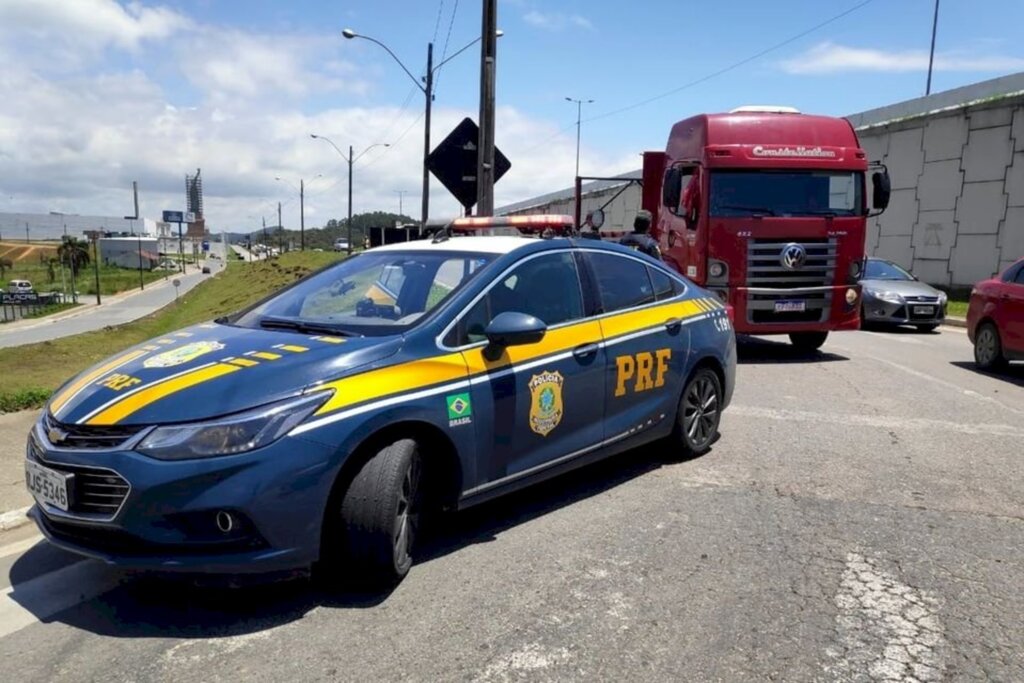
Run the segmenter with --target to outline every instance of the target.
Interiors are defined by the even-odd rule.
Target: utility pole
[[[930,95],[931,87],[932,75],[936,38],[938,14],[939,10],[939,0],[935,0],[935,6],[934,11],[932,32],[928,71],[926,87],[926,96]]]
[[[29,223],[27,221],[25,225],[26,237],[26,243],[30,243],[29,227]]]
[[[585,103],[589,104],[595,101],[592,99],[584,100],[580,99],[576,99],[569,97],[565,97],[566,100],[577,104],[577,120],[576,124],[577,130],[576,153],[576,169],[575,176],[579,178],[579,162],[581,135],[581,118],[582,104]]]
[[[101,305],[100,283],[99,270],[98,234],[93,240],[94,252],[94,269],[96,293],[96,301],[97,305]]]
[[[425,140],[424,145],[421,222],[418,235],[422,236],[426,228],[429,215],[429,192],[430,176],[427,161],[430,153],[431,127],[431,112],[432,108],[434,71],[433,66],[433,43],[428,43],[426,72],[424,93],[425,97]]]
[[[494,207],[495,107],[495,79],[497,32],[497,0],[482,0],[483,8],[482,21],[480,111],[477,175],[478,190],[476,216],[492,216]]]
[[[347,222],[347,252],[350,256],[353,252],[352,211],[353,181],[353,147],[349,144],[348,153],[348,199]],[[426,204],[424,204],[424,216],[426,211]],[[429,122],[428,124],[428,140],[429,138]],[[429,110],[429,101],[428,103],[428,112]]]
[[[304,179],[300,179],[300,251],[304,251]]]
[[[399,216],[403,216],[403,202],[404,194],[408,191],[402,190],[394,190],[399,196]]]

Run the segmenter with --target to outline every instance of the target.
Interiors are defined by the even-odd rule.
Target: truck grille
[[[144,428],[139,426],[90,426],[59,423],[46,413],[44,420],[45,433],[49,436],[51,430],[57,430],[63,435],[63,439],[53,445],[59,448],[78,449],[116,449]]]
[[[800,291],[809,288],[831,287],[835,281],[837,244],[835,239],[791,239],[772,238],[749,240],[748,245],[746,286],[754,290],[747,293],[748,321],[757,324],[824,322],[829,319],[832,302],[832,291]],[[791,244],[799,244],[806,250],[806,259],[802,267],[791,271],[782,265],[782,252]],[[804,311],[775,312],[775,307],[777,301],[804,301]]]

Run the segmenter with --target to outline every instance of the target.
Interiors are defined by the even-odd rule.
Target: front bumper
[[[325,445],[290,435],[267,447],[247,454],[175,462],[159,461],[130,450],[64,449],[51,446],[39,423],[34,428],[25,457],[53,469],[86,474],[101,487],[115,475],[129,484],[116,513],[98,514],[78,501],[88,500],[85,478],[75,475],[71,509],[66,512],[40,502],[28,513],[51,543],[70,551],[128,569],[201,573],[263,573],[306,568],[318,559],[324,511],[336,473],[335,453]],[[235,522],[227,532],[216,523],[218,511],[229,513]]]
[[[945,319],[945,305],[937,302],[906,302],[901,304],[884,301],[871,297],[865,297],[863,309],[863,321],[869,323],[903,325],[921,325],[942,324]],[[922,307],[931,309],[929,313],[918,313],[914,310]]]

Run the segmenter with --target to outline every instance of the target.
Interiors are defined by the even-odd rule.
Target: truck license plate
[[[62,473],[40,465],[34,462],[26,460],[25,465],[26,484],[30,492],[38,502],[48,504],[64,511],[69,510],[68,483],[74,475]]]
[[[934,307],[930,306],[913,306],[913,313],[916,315],[934,315]]]
[[[806,307],[806,302],[802,300],[795,301],[793,300],[780,300],[774,302],[774,310],[776,313],[789,312],[804,312]]]

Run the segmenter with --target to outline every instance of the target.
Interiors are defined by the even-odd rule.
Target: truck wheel
[[[715,372],[707,367],[701,367],[691,377],[684,388],[677,412],[675,427],[672,434],[670,447],[673,459],[684,460],[700,456],[707,452],[717,436],[720,421],[722,404],[722,392],[720,380]]]
[[[829,332],[800,332],[789,334],[792,345],[801,351],[808,352],[814,351],[820,348],[826,340]]]
[[[988,321],[980,326],[975,334],[974,353],[976,363],[981,370],[994,370],[1005,366],[1006,360],[1002,352],[1001,342],[998,330],[994,324]]]
[[[417,443],[409,438],[393,442],[379,451],[363,465],[350,484],[341,503],[339,531],[344,543],[340,553],[341,569],[353,571],[358,582],[379,585],[393,584],[404,578],[412,564],[412,556],[419,519],[422,498],[420,488],[422,467]]]

